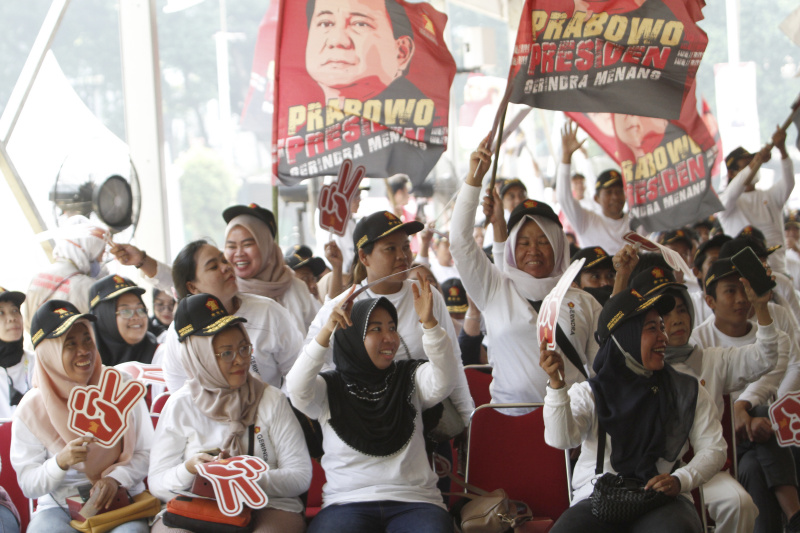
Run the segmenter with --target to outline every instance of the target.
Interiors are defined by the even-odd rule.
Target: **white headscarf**
[[[542,300],[555,286],[563,273],[569,265],[569,245],[562,228],[554,222],[544,217],[536,215],[527,215],[518,222],[511,231],[507,240],[502,260],[504,264],[504,272],[512,281],[519,294],[529,300]],[[541,229],[552,246],[554,254],[554,267],[549,277],[541,278],[536,278],[518,268],[515,255],[516,244],[520,230],[529,219],[535,222]]]
[[[59,229],[53,254],[55,258],[71,261],[79,271],[86,275],[91,275],[92,264],[106,247],[104,237],[106,229],[92,223],[85,216],[77,215],[71,217],[66,221],[66,225]]]

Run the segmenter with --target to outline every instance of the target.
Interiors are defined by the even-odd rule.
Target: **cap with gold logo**
[[[723,258],[721,257],[713,262],[709,268],[704,283],[706,294],[713,294],[709,289],[713,283],[725,277],[735,275],[740,276],[739,272],[734,265],[730,258]]]
[[[175,316],[175,326],[180,342],[192,335],[207,336],[212,336],[232,325],[239,323],[246,322],[246,318],[230,315],[219,300],[213,295],[202,293],[188,296],[180,300]]]
[[[592,269],[599,269],[604,268],[613,269],[613,258],[601,247],[587,247],[581,249],[572,256],[570,261],[573,262],[585,258],[586,261],[581,269],[582,272]]]
[[[362,248],[367,245],[398,231],[403,231],[408,235],[414,234],[424,229],[424,224],[418,221],[414,221],[403,223],[401,219],[389,211],[379,211],[361,219],[356,225],[353,236],[354,244],[357,250]]]
[[[10,291],[0,286],[0,302],[7,301],[14,303],[17,307],[21,307],[22,303],[26,300],[26,296],[24,293],[16,291]]]
[[[441,289],[445,297],[445,300],[448,313],[466,313],[468,308],[468,304],[466,292],[460,279],[456,278],[452,278],[445,281],[441,284]]]
[[[671,269],[666,269],[660,266],[654,266],[647,270],[639,273],[630,281],[630,286],[645,296],[649,296],[662,293],[666,288],[671,287],[681,289],[687,289],[686,285],[678,283]]]
[[[541,216],[558,224],[559,227],[563,227],[554,211],[548,204],[531,199],[527,199],[516,206],[510,215],[508,222],[508,231],[510,232],[515,225],[526,216]]]
[[[31,326],[31,338],[34,349],[43,339],[50,339],[59,337],[67,333],[77,320],[84,319],[94,322],[98,319],[93,315],[89,314],[81,314],[79,310],[70,302],[62,300],[50,300],[43,303],[33,316]]]
[[[262,207],[254,203],[247,205],[240,205],[232,206],[224,210],[222,215],[225,222],[228,223],[237,216],[242,215],[250,215],[258,219],[266,225],[274,238],[277,232],[277,227],[274,215],[271,211]]]
[[[641,315],[654,308],[662,315],[671,311],[674,306],[674,298],[668,295],[660,294],[650,297],[643,296],[635,290],[629,288],[611,297],[603,307],[598,320],[598,329],[595,334],[598,343],[602,345],[621,324],[633,318]]]
[[[623,186],[622,175],[618,170],[610,169],[601,173],[597,178],[595,186],[596,190],[606,189],[613,186]]]
[[[132,292],[141,296],[146,292],[145,289],[140,287],[129,279],[118,275],[112,275],[103,278],[95,282],[90,288],[89,294],[90,302],[90,309],[94,309],[100,302],[113,300],[125,293]]]

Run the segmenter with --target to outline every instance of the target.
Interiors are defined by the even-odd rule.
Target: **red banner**
[[[624,113],[678,120],[683,104],[691,91],[697,70],[708,42],[707,34],[695,24],[701,17],[702,0],[526,0],[518,32],[509,78],[513,85],[511,101],[540,108],[567,111]]]
[[[278,12],[279,4],[278,0],[272,0],[266,13],[260,24],[251,71],[249,89],[243,108],[241,122],[243,129],[259,133],[268,134],[271,129],[272,123],[271,119],[273,106],[274,70],[276,39],[278,24]]]
[[[565,113],[575,121],[620,165],[624,177],[627,202],[633,220],[632,227],[642,225],[647,232],[670,230],[690,224],[723,209],[711,185],[712,169],[718,155],[717,145],[697,110],[693,91],[679,120],[669,121],[665,119],[610,113]]]
[[[447,147],[449,91],[457,67],[444,42],[443,33],[447,17],[426,3],[408,3],[404,0],[282,0],[279,15],[273,144],[275,173],[284,184],[294,184],[308,177],[336,175],[345,158],[364,166],[369,177],[385,177],[401,172],[410,176],[415,184],[423,181]]]

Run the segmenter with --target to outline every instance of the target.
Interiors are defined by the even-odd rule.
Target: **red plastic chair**
[[[170,396],[170,392],[163,392],[154,399],[150,410],[150,414],[154,429],[156,427],[161,413],[166,403]]]
[[[326,481],[325,473],[319,462],[315,459],[312,459],[312,481],[307,495],[306,510],[306,517],[309,521],[313,518],[320,512],[322,504],[322,488]]]
[[[11,464],[10,457],[10,452],[12,421],[6,421],[0,425],[0,461],[2,461],[2,470],[0,470],[0,485],[6,490],[19,513],[21,521],[20,528],[21,532],[24,533],[30,520],[30,512],[29,501],[22,492],[18,482],[17,475]]]
[[[469,431],[469,442],[465,477],[467,482],[488,491],[503,488],[511,499],[523,501],[530,506],[535,517],[542,517],[526,524],[521,530],[546,532],[570,504],[569,466],[568,453],[551,447],[544,442],[543,409],[537,409],[521,416],[512,416],[502,413],[500,409],[515,407],[542,407],[541,403],[527,404],[494,404],[477,407],[472,416]]]
[[[469,365],[464,367],[464,370],[470,392],[476,407],[487,404],[491,402],[491,396],[489,388],[492,381],[492,367],[488,365]]]

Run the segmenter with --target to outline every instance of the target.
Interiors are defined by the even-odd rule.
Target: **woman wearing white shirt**
[[[496,263],[504,263],[502,270],[493,265],[472,238],[472,227],[481,191],[481,181],[489,166],[491,153],[482,146],[472,154],[470,171],[456,201],[451,224],[451,251],[467,293],[481,311],[486,324],[489,363],[493,368],[493,380],[490,387],[493,403],[543,402],[547,376],[536,363],[538,358],[537,313],[532,303],[542,301],[558,282],[569,264],[569,246],[557,216],[547,204],[529,199],[518,205],[511,214],[508,224],[509,237],[501,257],[495,256]],[[566,294],[560,312],[558,322],[575,351],[580,362],[567,364],[565,376],[568,383],[580,381],[590,374],[593,358],[598,348],[593,335],[601,307],[594,298],[582,290],[570,288]]]
[[[129,413],[131,424],[114,447],[105,448],[94,442],[96,437],[80,435],[68,426],[68,397],[75,386],[99,385],[104,371],[91,324],[96,317],[81,313],[69,301],[49,300],[42,305],[32,319],[32,340],[36,353],[35,386],[25,395],[16,412],[12,432],[10,459],[18,477],[19,485],[27,498],[38,498],[37,508],[26,531],[32,533],[74,533],[65,498],[77,495],[79,486],[88,483],[92,484],[91,495],[99,495],[96,504],[101,511],[111,503],[119,488],[124,486],[133,497],[145,490],[144,479],[147,474],[153,429],[144,400],[140,399]],[[148,520],[136,520],[114,527],[113,533],[149,533]]]
[[[198,294],[181,299],[174,321],[180,331],[186,332],[181,338],[181,358],[189,376],[185,386],[169,398],[161,415],[155,438],[159,445],[152,455],[148,480],[152,493],[165,502],[174,497],[173,490],[189,490],[197,471],[197,465],[216,459],[207,450],[218,449],[227,456],[244,455],[251,443],[256,457],[263,459],[269,467],[258,482],[269,498],[267,508],[255,512],[253,519],[256,533],[303,533],[305,527],[299,495],[308,490],[311,479],[311,464],[302,431],[286,399],[279,390],[256,379],[249,371],[250,357],[253,347],[243,325],[245,319],[227,314],[218,299],[208,294]],[[159,520],[153,527],[154,532],[169,531],[168,527]]]
[[[713,402],[695,377],[677,372],[663,362],[667,339],[661,314],[669,312],[675,304],[671,296],[657,295],[648,299],[631,289],[626,289],[608,300],[600,316],[597,334],[602,344],[594,363],[596,375],[586,382],[576,384],[568,389],[561,377],[564,365],[561,355],[541,348],[540,364],[550,377],[544,409],[545,442],[560,449],[582,448],[571,480],[574,491],[571,507],[563,513],[552,529],[553,533],[593,531],[600,532],[695,533],[701,529],[700,521],[691,499],[690,492],[710,479],[724,464],[726,446]],[[636,480],[644,488],[660,492],[670,497],[661,506],[623,524],[611,524],[594,515],[591,499],[595,480],[605,472]],[[690,443],[695,454],[688,464],[681,466],[680,460],[689,448]]]
[[[15,291],[9,291],[0,286],[0,368],[0,419],[11,417],[22,397],[30,388],[33,376],[34,363],[35,359],[33,354],[23,349],[23,319],[20,311],[22,304],[25,300],[25,294]]]
[[[428,360],[395,360],[395,355],[402,346],[402,339],[397,332],[398,315],[393,305],[385,298],[361,300],[352,305],[352,313],[337,307],[313,342],[307,345],[286,380],[295,405],[310,417],[318,419],[322,427],[324,454],[321,462],[328,478],[323,490],[323,507],[308,529],[313,533],[335,532],[368,533],[411,531],[422,533],[452,532],[452,522],[436,486],[437,478],[430,467],[425,450],[421,412],[439,403],[452,391],[459,362],[453,352],[449,337],[433,315],[433,297],[429,284],[424,281],[421,288],[413,287],[416,313],[423,327],[423,341]],[[318,375],[324,361],[324,355],[334,331],[333,347],[336,370]]]

